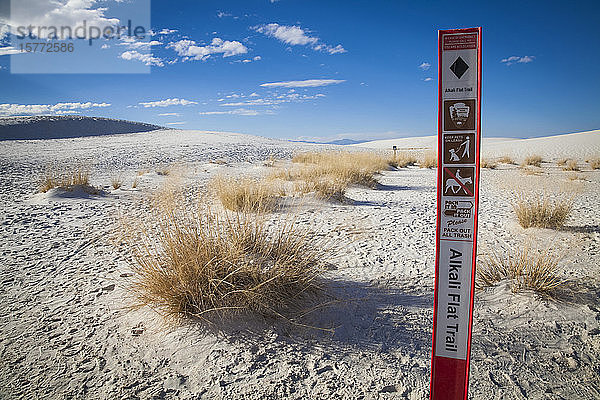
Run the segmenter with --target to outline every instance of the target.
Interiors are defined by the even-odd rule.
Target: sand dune
[[[194,131],[161,130],[144,133],[29,141],[5,141],[0,148],[0,355],[0,398],[283,399],[426,399],[429,391],[433,289],[436,171],[414,167],[383,172],[379,189],[351,187],[345,204],[313,201],[285,212],[295,213],[297,221],[338,243],[327,278],[338,301],[314,314],[308,320],[316,326],[336,327],[333,335],[307,329],[294,329],[269,321],[239,322],[219,332],[193,324],[173,329],[164,326],[159,315],[149,309],[129,311],[132,250],[113,241],[120,215],[145,216],[148,200],[164,182],[174,178],[192,197],[205,188],[208,180],[216,174],[261,176],[271,171],[262,162],[273,157],[285,164],[295,152],[331,148],[238,134]],[[513,399],[532,398],[600,399],[598,371],[600,357],[600,170],[593,171],[582,162],[581,180],[572,183],[557,165],[546,163],[541,176],[528,176],[513,165],[482,171],[479,253],[519,247],[526,241],[561,253],[560,276],[580,283],[580,293],[568,302],[553,302],[529,292],[513,294],[504,283],[476,294],[470,387],[471,398]],[[574,212],[563,230],[523,229],[517,223],[511,207],[514,191],[553,187],[559,183],[577,190]],[[598,131],[526,140],[484,140],[484,153],[501,156],[509,152],[516,158],[534,151],[548,158],[566,154],[579,160],[598,151]],[[79,192],[65,195],[55,191],[37,193],[38,181],[48,165],[88,165],[91,184],[103,190],[97,196]],[[397,142],[398,147],[429,147],[434,138],[409,138]],[[336,149],[387,148],[394,141],[386,141]],[[120,176],[124,186],[115,190],[109,184],[113,176]],[[173,168],[170,176],[156,173],[166,167]]]
[[[573,157],[578,158],[584,158],[600,154],[600,130],[591,131],[527,139],[483,137],[481,147],[482,155],[486,157],[497,157],[505,155],[520,159],[532,154],[538,154],[550,160]],[[351,145],[355,147],[359,147],[375,149],[391,149],[394,145],[401,150],[434,150],[437,146],[437,136],[418,137],[380,140]]]

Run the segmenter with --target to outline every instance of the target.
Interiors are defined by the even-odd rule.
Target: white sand
[[[216,172],[237,175],[266,173],[262,161],[272,156],[283,159],[312,146],[242,135],[187,131],[157,131],[152,133],[36,141],[4,142],[0,145],[0,254],[1,282],[0,313],[0,398],[183,399],[331,399],[425,399],[428,395],[432,316],[435,203],[435,171],[413,167],[383,173],[381,189],[352,188],[348,193],[351,204],[307,203],[297,218],[341,243],[328,278],[336,282],[334,292],[345,301],[313,315],[311,323],[338,328],[331,336],[308,330],[289,330],[277,324],[250,333],[243,326],[218,334],[191,327],[165,331],[152,310],[129,311],[125,288],[130,280],[130,252],[109,241],[118,212],[143,214],[142,200],[153,193],[166,178],[153,172],[158,168],[177,163],[190,190],[203,186]],[[546,301],[531,293],[511,294],[504,284],[476,294],[470,388],[472,398],[507,399],[599,399],[600,321],[600,170],[590,171],[582,158],[599,153],[598,132],[517,141],[484,142],[483,151],[499,157],[510,151],[515,158],[535,152],[549,159],[567,153],[583,166],[574,213],[563,230],[523,229],[516,223],[510,204],[512,190],[573,185],[555,164],[544,163],[542,176],[526,176],[513,165],[482,171],[479,244],[482,252],[520,246],[527,240],[562,251],[561,274],[586,284],[571,304]],[[90,196],[82,192],[66,197],[58,191],[35,195],[37,178],[53,160],[88,163],[92,171],[92,184],[106,190],[104,196]],[[427,139],[405,139],[399,147],[427,147]],[[120,174],[125,184],[119,191],[110,189],[110,178]],[[134,190],[130,187],[139,169],[148,169]],[[225,166],[209,162],[224,159]]]
[[[584,159],[588,157],[597,156],[600,152],[600,130],[591,131],[528,139],[522,139],[483,137],[481,146],[482,156],[490,158],[504,156],[508,156],[520,161],[527,156],[535,154],[540,155],[551,162],[561,158],[577,158]],[[399,150],[435,150],[437,146],[437,136],[425,136],[421,137],[380,140],[351,145],[356,147],[385,150],[391,150],[395,144]]]

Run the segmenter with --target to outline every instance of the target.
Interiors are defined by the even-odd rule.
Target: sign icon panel
[[[471,133],[458,133],[456,134],[444,134],[443,140],[444,148],[444,158],[443,160],[444,164],[473,164],[475,161],[475,134]]]
[[[463,196],[474,197],[474,187],[473,183],[474,179],[474,167],[464,167],[456,168],[444,167],[444,181],[443,194],[446,196]]]
[[[450,67],[451,71],[455,74],[456,77],[460,79],[468,69],[469,67],[467,63],[459,56],[455,61]]]
[[[475,116],[476,112],[475,107],[476,104],[475,99],[467,99],[463,100],[450,100],[444,101],[444,131],[450,131],[475,130]]]

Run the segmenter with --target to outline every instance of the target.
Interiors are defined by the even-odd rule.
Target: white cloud
[[[201,112],[198,114],[203,115],[231,115],[252,116],[256,116],[261,114],[259,111],[241,108],[240,109],[224,111],[213,111]],[[263,114],[272,114],[272,111],[268,111],[261,113]]]
[[[70,26],[73,30],[76,26],[81,26],[84,20],[88,27],[93,26],[99,27],[114,26],[120,25],[120,20],[116,18],[112,18],[105,15],[107,8],[101,6],[97,8],[97,4],[102,2],[91,0],[65,0],[59,1],[37,0],[18,0],[11,9],[10,20],[6,21],[6,24],[14,28],[21,26],[27,27],[33,26],[33,35],[40,38],[45,38],[52,37],[53,33],[51,29],[37,29],[39,28]],[[88,38],[89,28],[85,32],[86,38]],[[60,29],[57,33],[60,35]]]
[[[169,122],[165,124],[167,125],[181,125],[186,123],[186,121],[182,121],[180,122]]]
[[[254,58],[253,56],[253,61],[258,61],[262,59],[261,56],[255,56]]]
[[[308,35],[307,31],[298,26],[292,26],[280,25],[276,23],[272,23],[253,27],[254,30],[267,36],[275,38],[284,43],[290,45],[309,45],[316,51],[322,51],[327,52],[330,54],[338,54],[348,52],[340,44],[333,46],[322,43],[319,37]]]
[[[225,12],[219,11],[218,10],[217,15],[220,18],[226,17],[230,17],[234,15],[233,14]]]
[[[501,60],[501,63],[503,63],[508,66],[509,65],[511,65],[515,63],[529,63],[534,61],[535,57],[536,56],[511,56]]]
[[[262,106],[273,105],[278,104],[283,102],[283,100],[271,100],[259,99],[255,99],[253,100],[249,100],[241,102],[229,103],[224,103],[220,105],[223,106],[233,106],[237,107],[244,106]]]
[[[158,32],[158,34],[162,35],[166,35],[174,33],[178,32],[177,31],[176,29],[169,29],[165,28]]]
[[[174,113],[161,113],[157,115],[159,116],[179,116],[182,114],[178,113],[172,112]]]
[[[280,87],[297,88],[314,87],[318,87],[342,83],[346,80],[324,79],[309,79],[311,80],[293,81],[276,82],[268,83],[264,83],[259,86],[264,87]]]
[[[4,116],[17,115],[28,115],[51,114],[71,114],[78,113],[77,110],[85,110],[93,108],[100,108],[109,107],[111,103],[75,102],[70,102],[68,103],[44,104],[0,104],[0,115]]]
[[[195,60],[205,60],[214,54],[222,54],[223,58],[248,53],[248,48],[238,41],[225,41],[217,37],[212,40],[211,45],[201,46],[197,46],[195,41],[185,39],[171,43],[166,48],[173,48],[179,56],[185,57],[189,57]]]
[[[129,49],[135,50],[139,49],[146,50],[150,50],[151,46],[155,46],[162,45],[162,43],[158,41],[154,40],[147,42],[141,41],[136,39],[132,37],[122,37],[120,43],[117,43],[121,46],[125,46]]]
[[[419,68],[424,71],[426,71],[430,69],[431,65],[431,64],[427,62],[423,62],[423,63],[419,65]]]
[[[144,54],[134,50],[130,50],[122,53],[119,57],[125,60],[138,60],[148,66],[159,66],[161,67],[165,65],[162,60],[150,54]]]
[[[422,79],[426,82],[433,81],[433,78],[432,77],[429,77]]]
[[[164,107],[178,105],[182,105],[182,106],[198,104],[199,103],[190,100],[174,98],[169,98],[171,99],[167,99],[149,102],[140,102],[139,105],[141,105],[145,108],[154,107]]]

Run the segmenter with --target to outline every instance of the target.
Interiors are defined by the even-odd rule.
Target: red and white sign
[[[438,55],[439,77],[437,209],[435,279],[431,392],[430,398],[434,400],[446,399],[450,400],[467,399],[473,306],[479,190],[479,161],[481,130],[481,28],[461,29],[439,31]]]

